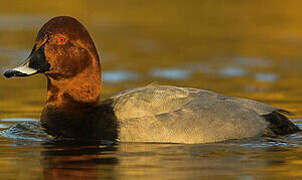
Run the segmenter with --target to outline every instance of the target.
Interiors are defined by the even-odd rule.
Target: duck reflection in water
[[[84,143],[63,141],[50,144],[44,144],[45,151],[41,152],[42,158],[41,163],[43,164],[43,168],[44,179],[50,179],[48,180],[59,179],[96,179],[100,179],[100,177],[106,178],[114,176],[115,173],[112,171],[115,171],[114,167],[119,163],[118,159],[114,155],[117,148],[113,145],[97,145],[95,142],[91,143]]]

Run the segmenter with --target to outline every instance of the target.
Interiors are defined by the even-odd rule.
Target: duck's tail
[[[285,113],[282,111],[283,112],[277,111],[273,111],[272,113],[264,115],[262,115],[269,124],[264,133],[263,136],[268,136],[273,137],[271,136],[285,135],[299,132],[301,129],[292,122],[284,115],[281,113]]]

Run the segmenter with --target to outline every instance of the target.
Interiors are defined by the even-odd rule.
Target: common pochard
[[[47,79],[47,99],[40,120],[47,132],[58,137],[80,139],[107,140],[130,142],[155,142],[178,143],[202,143],[254,137],[284,135],[301,131],[285,115],[290,113],[286,111],[263,103],[248,99],[232,97],[201,89],[181,87],[158,85],[151,85],[123,91],[102,102],[99,101],[102,82],[99,57],[93,41],[85,27],[74,18],[66,16],[59,16],[50,20],[40,29],[30,55],[23,64],[4,73],[6,78],[29,76],[40,73],[44,74]]]

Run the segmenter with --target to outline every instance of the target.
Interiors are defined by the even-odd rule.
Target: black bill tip
[[[21,77],[28,76],[28,74],[23,73],[19,71],[13,70],[8,70],[6,71],[5,71],[3,75],[7,78],[17,77]]]

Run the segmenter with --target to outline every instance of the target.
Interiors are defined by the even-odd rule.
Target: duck
[[[78,140],[106,140],[122,142],[184,143],[189,144],[219,142],[229,140],[262,137],[273,137],[291,134],[302,131],[286,117],[292,113],[285,110],[250,99],[229,96],[206,90],[195,88],[153,84],[123,91],[100,102],[102,82],[101,67],[97,50],[92,39],[87,30],[77,19],[67,16],[57,16],[46,22],[38,32],[32,51],[22,64],[14,68],[6,70],[4,74],[5,78],[31,76],[37,74],[45,74],[47,81],[47,99],[41,114],[40,121],[46,132],[56,137],[67,138]]]

